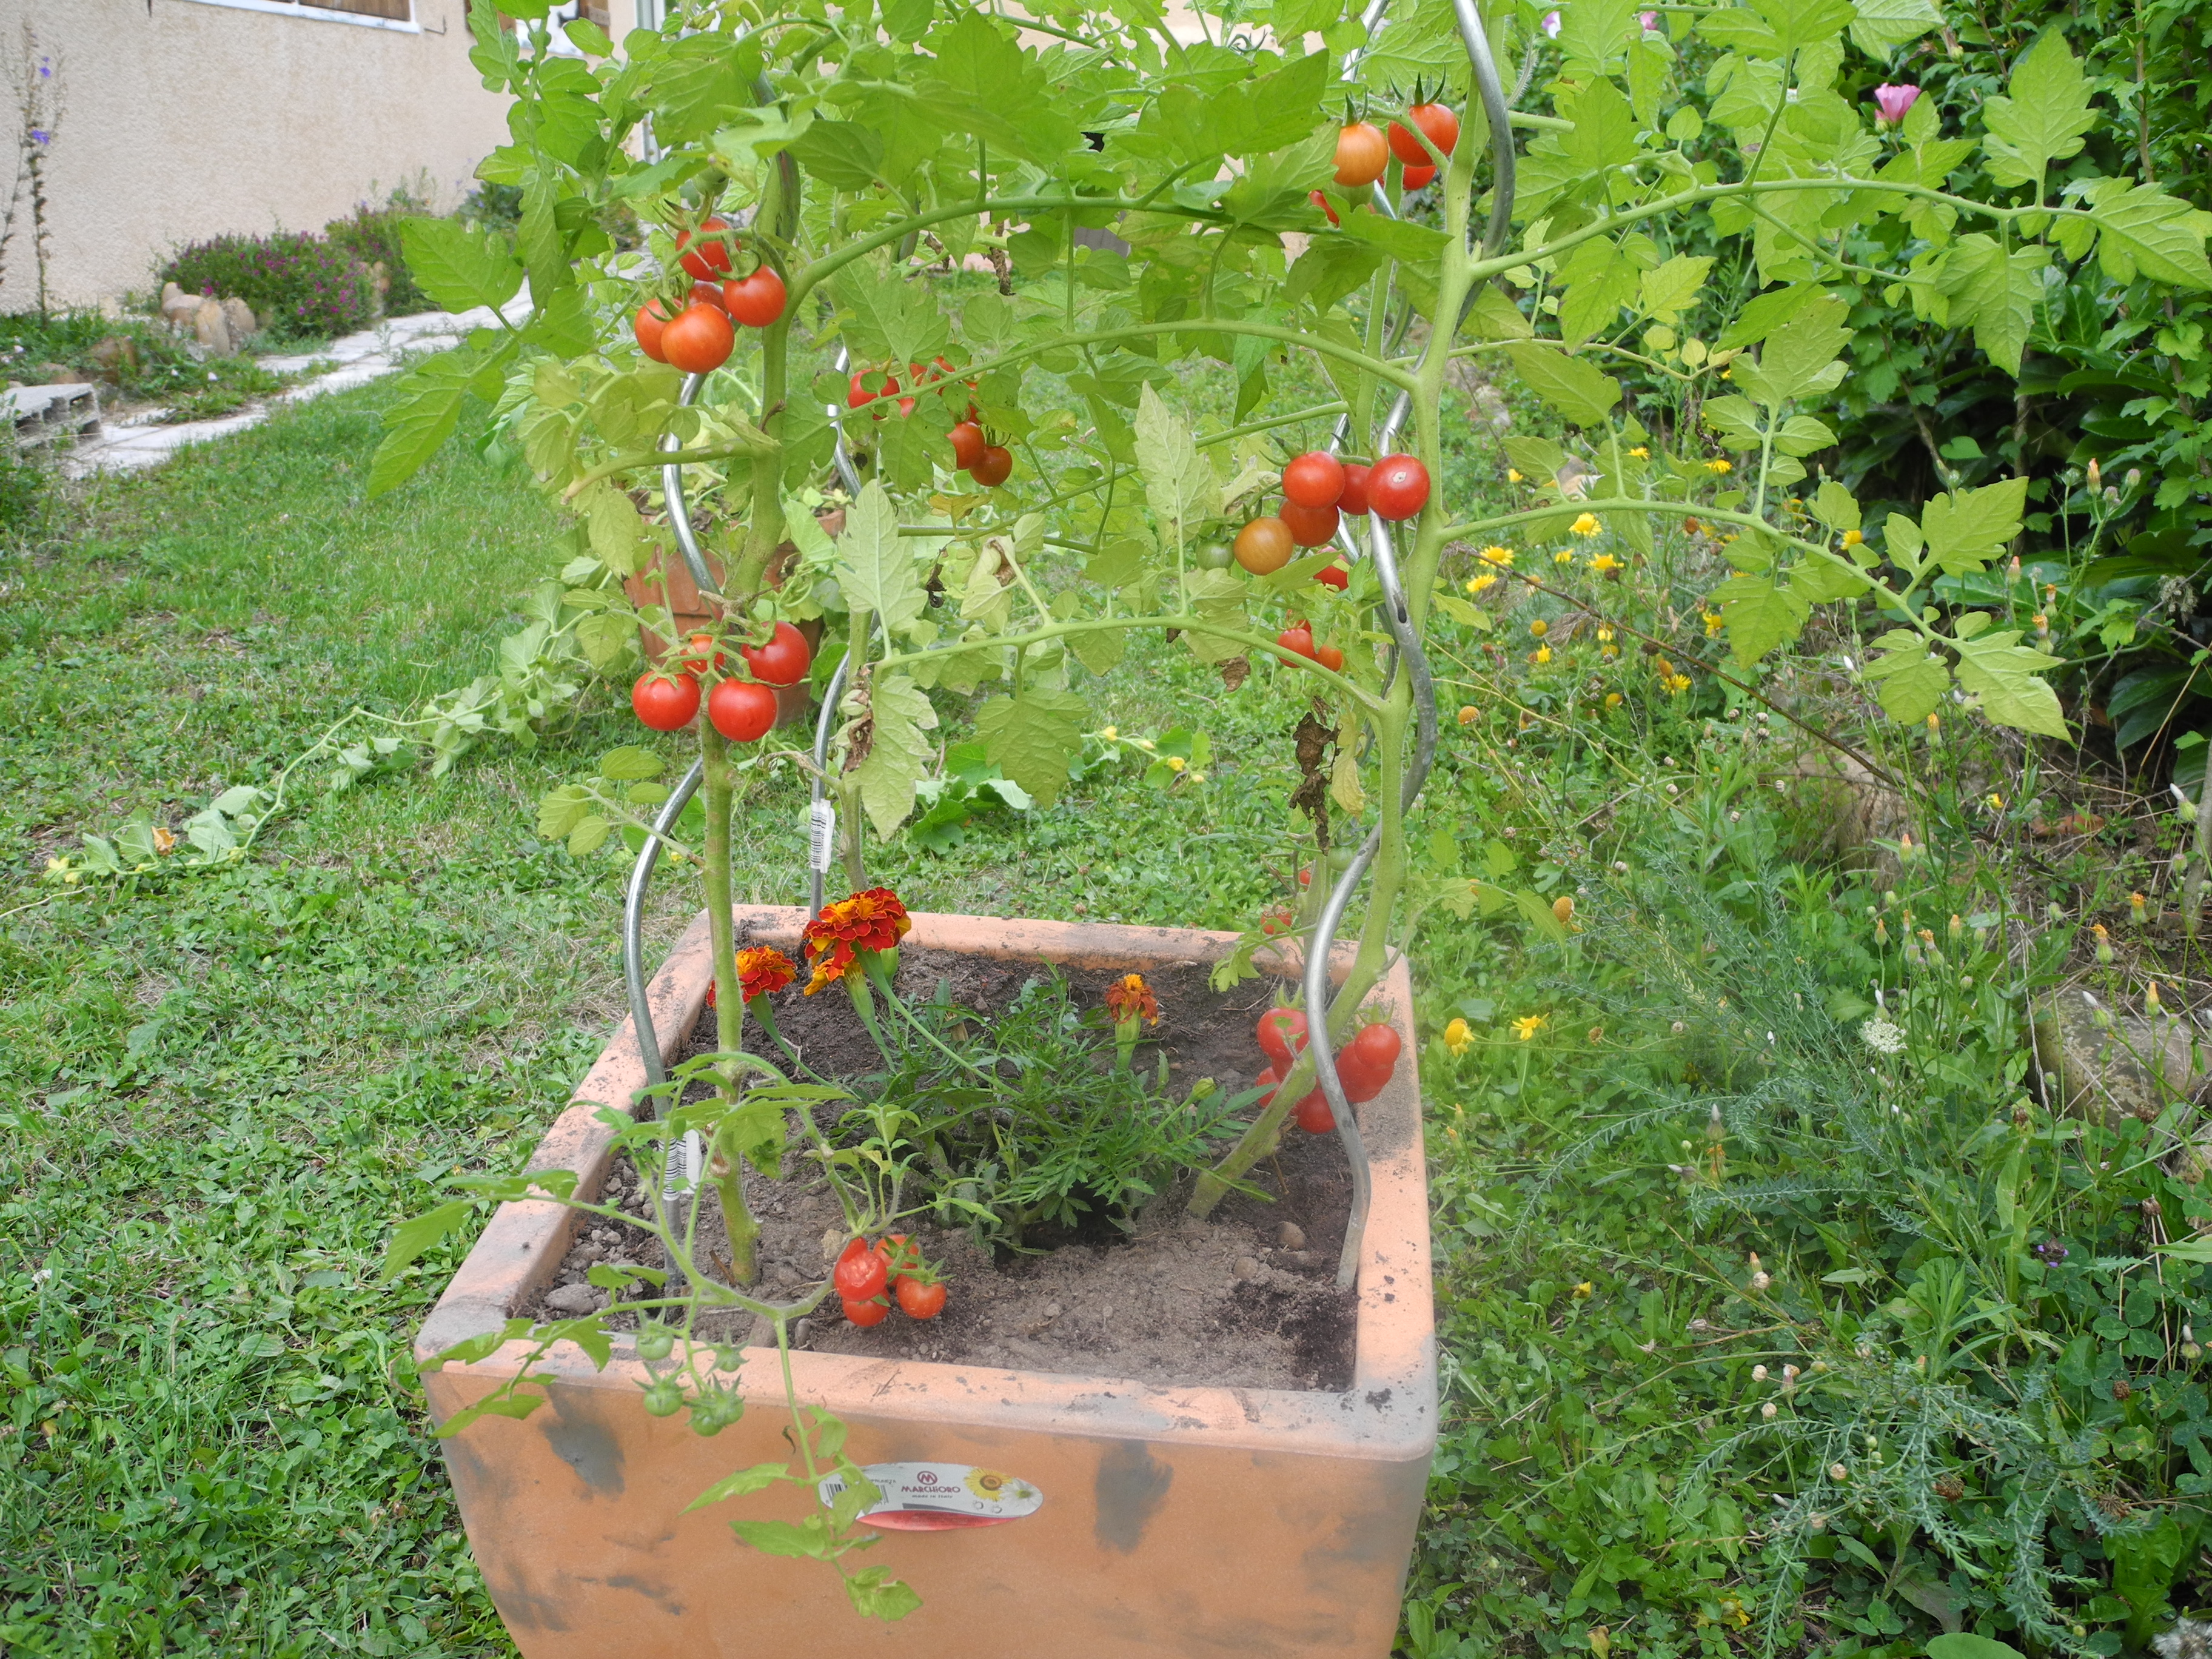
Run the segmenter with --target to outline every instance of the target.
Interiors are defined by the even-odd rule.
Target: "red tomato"
[[[725,283],[720,290],[725,307],[736,322],[756,328],[765,328],[778,320],[783,313],[787,295],[786,285],[777,271],[763,264],[745,277]]]
[[[935,1318],[945,1305],[948,1288],[941,1282],[926,1283],[918,1279],[908,1278],[901,1280],[896,1288],[896,1296],[902,1311],[917,1321]]]
[[[662,337],[668,319],[661,301],[655,298],[639,308],[634,319],[634,333],[641,350],[653,361],[665,363],[667,360],[662,349]]]
[[[1345,656],[1340,649],[1330,645],[1320,645],[1316,647],[1315,659],[1323,667],[1333,672],[1341,672],[1345,661]]]
[[[1255,1079],[1255,1086],[1267,1091],[1258,1100],[1257,1104],[1263,1110],[1273,1103],[1274,1088],[1281,1082],[1281,1077],[1275,1066],[1271,1065],[1261,1072]]]
[[[1333,227],[1340,225],[1340,222],[1335,210],[1322,191],[1316,190],[1310,193],[1310,198],[1314,205],[1322,210]]]
[[[688,724],[696,714],[700,701],[698,683],[687,673],[671,675],[650,671],[640,677],[633,687],[633,708],[641,721],[652,729],[663,732],[674,731]]]
[[[1012,471],[1013,461],[1010,452],[1003,447],[988,445],[969,471],[976,482],[987,487],[996,487],[1005,483]]]
[[[1367,482],[1370,511],[1387,520],[1399,521],[1419,515],[1429,500],[1431,484],[1426,468],[1418,458],[1402,453],[1383,457],[1374,465]]]
[[[688,647],[681,660],[681,667],[686,673],[696,675],[706,673],[711,669],[718,673],[726,668],[727,659],[724,653],[715,648],[716,641],[710,633],[693,633],[688,641]]]
[[[1287,907],[1279,907],[1262,914],[1260,921],[1260,931],[1266,936],[1279,937],[1288,933],[1293,930],[1294,918]]]
[[[1334,538],[1340,518],[1338,508],[1333,505],[1310,508],[1287,501],[1279,511],[1279,516],[1290,532],[1293,544],[1304,549],[1327,545]]]
[[[1412,121],[1443,155],[1449,156],[1453,152],[1461,127],[1457,115],[1448,107],[1434,103],[1416,104],[1407,112]],[[1394,121],[1389,129],[1389,148],[1406,166],[1434,166],[1429,153],[1412,131]]]
[[[1258,1045],[1278,1068],[1287,1069],[1295,1053],[1302,1049],[1306,1042],[1307,1027],[1305,1015],[1297,1009],[1278,1006],[1260,1015],[1255,1032]]]
[[[1337,506],[1343,490],[1345,469],[1336,457],[1325,452],[1314,451],[1299,454],[1285,465],[1282,475],[1284,495],[1290,502],[1302,507],[1315,508]]]
[[[736,743],[755,743],[774,726],[779,711],[775,691],[765,684],[726,678],[715,686],[708,699],[708,715],[714,726],[725,738]]]
[[[842,1299],[842,1310],[848,1321],[858,1327],[871,1328],[883,1322],[889,1316],[889,1305],[887,1301],[879,1297],[866,1300]]]
[[[897,377],[887,369],[862,370],[851,375],[848,383],[848,408],[858,409],[878,398],[895,396],[902,390]],[[912,399],[905,399],[902,404],[902,413],[911,410]],[[869,390],[866,382],[881,382],[875,390]]]
[[[698,280],[717,280],[730,270],[732,264],[729,243],[726,239],[702,240],[695,248],[691,232],[680,232],[677,238],[677,246],[684,269]],[[714,233],[728,230],[727,223],[716,216],[704,221],[700,230],[701,238],[713,238]]]
[[[889,1280],[888,1263],[879,1249],[856,1239],[848,1243],[833,1269],[833,1285],[839,1296],[848,1303],[876,1297],[883,1292]]]
[[[921,1265],[920,1253],[905,1234],[886,1234],[877,1244],[876,1249],[886,1260],[891,1283],[895,1289],[908,1274]]]
[[[722,285],[708,282],[695,281],[691,285],[688,302],[694,304],[706,304],[727,312]]]
[[[1401,181],[1403,191],[1409,192],[1425,188],[1434,180],[1437,170],[1434,165],[1409,165],[1402,169]]]
[[[1367,122],[1357,122],[1342,126],[1335,149],[1334,182],[1346,188],[1364,188],[1382,177],[1388,166],[1389,149],[1382,132]]]
[[[791,623],[778,621],[770,639],[758,647],[742,647],[740,653],[755,678],[768,686],[791,686],[801,683],[811,667],[811,652],[803,635]]]
[[[1346,464],[1344,467],[1344,486],[1337,505],[1341,514],[1347,515],[1363,515],[1370,512],[1369,483],[1371,469],[1364,465]]]
[[[1303,622],[1284,629],[1278,635],[1277,645],[1285,651],[1310,659],[1315,657],[1315,644],[1310,628]]]
[[[1295,1120],[1300,1128],[1315,1134],[1329,1133],[1336,1127],[1335,1120],[1325,1097],[1318,1088],[1297,1103],[1294,1110]]]
[[[1364,1026],[1347,1045],[1340,1060],[1340,1071],[1348,1101],[1360,1103],[1375,1097],[1389,1081],[1402,1048],[1402,1040],[1395,1026],[1383,1022]]]
[[[957,467],[964,471],[971,471],[981,459],[988,446],[981,427],[972,421],[963,421],[954,425],[949,434]]]
[[[734,330],[728,316],[717,307],[695,302],[664,327],[661,343],[667,362],[687,374],[707,374],[720,367],[729,358],[734,345]]]
[[[1340,592],[1348,590],[1349,573],[1344,567],[1340,565],[1328,567],[1316,574],[1315,580],[1321,584],[1331,586]]]
[[[1238,532],[1232,549],[1237,562],[1250,574],[1267,575],[1282,568],[1291,557],[1294,544],[1290,527],[1280,517],[1265,516],[1252,520]]]

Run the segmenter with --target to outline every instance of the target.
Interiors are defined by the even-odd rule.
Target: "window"
[[[193,3],[275,15],[331,21],[413,33],[421,32],[414,16],[414,0],[190,0]]]
[[[412,0],[299,0],[301,5],[307,8],[375,17],[402,22],[412,21]]]

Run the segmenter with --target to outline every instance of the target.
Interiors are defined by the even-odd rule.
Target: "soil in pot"
[[[1188,1183],[1162,1194],[1128,1231],[1096,1216],[1073,1231],[1028,1230],[1024,1253],[983,1248],[966,1230],[936,1227],[922,1218],[906,1229],[945,1274],[951,1291],[944,1313],[925,1322],[896,1313],[872,1329],[850,1325],[831,1298],[799,1331],[800,1345],[822,1352],[1127,1379],[1159,1385],[1206,1384],[1279,1389],[1344,1390],[1352,1382],[1357,1297],[1334,1285],[1351,1192],[1340,1142],[1291,1128],[1280,1152],[1253,1171],[1261,1198],[1232,1194],[1204,1224],[1188,1220],[1181,1205]],[[1154,1066],[1164,1050],[1176,1094],[1206,1076],[1232,1093],[1249,1087],[1264,1062],[1251,1034],[1279,982],[1266,976],[1216,994],[1202,964],[1146,970],[1164,1016],[1137,1051],[1136,1065]],[[793,1294],[824,1275],[843,1226],[835,1198],[795,1156],[780,1182],[747,1171],[748,1197],[763,1229],[757,1245],[761,1288]],[[858,1083],[883,1062],[839,987],[810,998],[787,993],[776,1000],[779,1029],[824,1079]],[[898,990],[915,1003],[939,995],[988,1015],[1007,1007],[1044,965],[910,948],[902,952]],[[574,1316],[605,1302],[585,1279],[594,1261],[628,1260],[659,1265],[653,1242],[625,1227],[585,1225],[532,1316]],[[610,1175],[609,1195],[632,1214],[649,1207],[635,1171],[623,1164]],[[1077,1007],[1097,1007],[1113,972],[1064,969]],[[714,1018],[707,1011],[686,1042],[684,1056],[713,1051]],[[741,1333],[734,1323],[708,1336],[768,1342],[765,1325]]]

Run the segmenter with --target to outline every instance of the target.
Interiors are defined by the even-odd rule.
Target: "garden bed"
[[[927,1323],[896,1316],[870,1329],[849,1324],[830,1303],[797,1331],[798,1346],[827,1352],[1127,1377],[1155,1382],[1338,1391],[1351,1385],[1356,1297],[1334,1284],[1351,1193],[1341,1144],[1293,1131],[1254,1180],[1259,1195],[1232,1194],[1205,1224],[1184,1218],[1179,1189],[1165,1192],[1128,1232],[1093,1212],[1078,1229],[1033,1229],[1024,1254],[980,1245],[965,1227],[910,1229],[925,1255],[943,1264],[951,1291],[945,1313]],[[1164,1053],[1174,1088],[1210,1077],[1230,1094],[1249,1087],[1263,1059],[1252,1042],[1254,1019],[1273,999],[1277,981],[1265,978],[1214,993],[1202,963],[1175,964],[1151,975],[1164,1014],[1155,1038],[1139,1045],[1136,1064],[1153,1067]],[[761,1288],[792,1296],[823,1274],[845,1231],[835,1198],[793,1153],[781,1182],[747,1171],[748,1197],[763,1228],[758,1243]],[[985,1015],[1000,1012],[1048,970],[1042,964],[915,949],[902,953],[898,990],[919,1002],[940,995]],[[842,990],[811,997],[786,996],[778,1025],[811,1066],[829,1081],[858,1081],[883,1065]],[[640,1257],[651,1241],[610,1224],[580,1231],[546,1296],[577,1297],[592,1264]],[[635,1170],[622,1164],[609,1173],[609,1192],[630,1213],[646,1214],[648,1200]],[[1075,1006],[1096,1007],[1114,972],[1079,967],[1066,973]],[[712,1010],[702,1012],[681,1053],[684,1058],[714,1051],[716,1028]],[[714,1334],[766,1345],[773,1337],[747,1317],[744,1328]],[[821,1127],[833,1133],[841,1105],[822,1109]],[[529,1310],[535,1318],[563,1316],[541,1299]],[[619,1329],[633,1323],[616,1311],[608,1322]]]

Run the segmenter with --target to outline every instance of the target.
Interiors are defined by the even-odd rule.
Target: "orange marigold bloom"
[[[1107,988],[1103,994],[1105,1005],[1116,1024],[1125,1024],[1140,1018],[1157,1025],[1159,1017],[1158,1000],[1140,974],[1132,972],[1126,975],[1116,983]]]
[[[905,907],[892,890],[878,887],[825,905],[820,915],[805,927],[802,936],[813,975],[804,993],[809,995],[846,975],[858,960],[857,951],[878,952],[895,949],[913,925]]]
[[[781,990],[795,981],[798,969],[782,951],[773,947],[757,947],[738,951],[735,960],[744,1000],[749,1003],[759,996]]]

